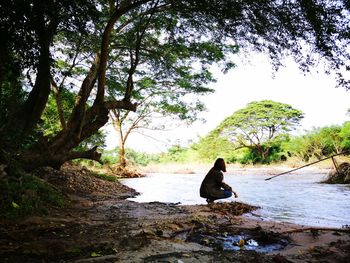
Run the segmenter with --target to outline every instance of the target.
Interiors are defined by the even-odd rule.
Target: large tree
[[[287,104],[276,102],[269,100],[250,102],[246,107],[235,112],[221,123],[216,130],[224,137],[236,144],[237,148],[246,147],[256,152],[261,158],[261,160],[265,160],[269,151],[269,144],[278,136],[288,133],[298,125],[303,117],[303,113],[300,111]]]
[[[2,148],[0,160],[7,161],[15,156],[27,170],[46,165],[59,168],[65,161],[76,158],[88,158],[99,160],[100,156],[93,147],[90,151],[80,152],[75,150],[80,143],[94,134],[108,121],[108,112],[112,109],[136,110],[138,98],[133,92],[138,78],[138,65],[149,49],[149,57],[167,54],[155,53],[150,42],[142,42],[149,36],[154,35],[159,42],[168,43],[169,49],[180,43],[199,51],[198,45],[207,45],[224,49],[232,44],[244,50],[265,52],[269,54],[273,65],[277,67],[281,65],[281,59],[287,55],[292,55],[299,64],[302,69],[306,71],[321,60],[325,62],[326,72],[335,72],[338,76],[339,83],[347,88],[348,80],[342,75],[349,68],[349,1],[316,1],[312,0],[290,1],[223,1],[197,0],[192,1],[154,0],[126,0],[114,1],[84,0],[76,1],[64,0],[60,1],[50,0],[3,0],[0,4],[0,104],[1,113],[0,140]],[[55,136],[47,137],[34,132],[40,121],[52,88],[59,87],[62,79],[70,79],[62,87],[76,94],[75,104],[66,120],[62,120],[62,128]],[[121,95],[113,99],[107,95],[108,82],[112,77],[112,59],[125,63],[123,68],[119,72],[124,79]],[[168,70],[153,80],[164,79],[177,69],[168,65]],[[5,105],[10,105],[12,91],[16,91],[18,95],[13,106],[5,109]],[[59,60],[65,61],[70,66],[70,70],[61,71]],[[216,62],[225,62],[224,68],[229,69],[232,65],[224,56]],[[163,67],[162,57],[158,57],[158,62],[148,68]],[[193,64],[193,69],[201,68],[203,64],[199,58],[197,63]],[[117,40],[123,40],[127,35],[129,46],[125,46]],[[180,49],[176,53],[180,56],[184,51]],[[71,78],[72,73],[77,74],[77,78]]]

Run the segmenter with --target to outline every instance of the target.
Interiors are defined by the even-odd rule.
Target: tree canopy
[[[312,0],[290,1],[221,1],[199,0],[190,1],[158,0],[125,0],[111,1],[89,0],[72,1],[38,0],[3,0],[0,4],[0,109],[1,116],[0,129],[0,141],[5,153],[1,153],[0,159],[7,159],[15,156],[27,170],[46,165],[58,168],[66,161],[76,158],[100,159],[100,154],[93,148],[87,151],[76,151],[79,144],[94,134],[107,123],[109,110],[122,109],[135,111],[140,100],[148,94],[168,90],[170,98],[160,101],[176,109],[180,100],[172,100],[171,96],[180,98],[189,93],[204,94],[211,91],[206,85],[214,80],[209,71],[210,64],[218,63],[224,72],[233,66],[230,56],[240,50],[248,52],[255,51],[268,53],[274,67],[279,68],[285,55],[292,55],[302,70],[307,71],[322,60],[325,66],[325,71],[337,73],[339,85],[349,88],[345,73],[349,67],[349,1],[316,1]],[[61,119],[62,126],[60,131],[48,137],[36,131],[48,102],[49,94],[56,89],[60,92],[65,89],[75,95],[75,101],[69,115]],[[15,100],[11,94],[16,94]]]
[[[246,147],[258,151],[263,159],[264,159],[269,149],[268,144],[274,140],[278,136],[280,136],[289,132],[298,125],[303,117],[303,113],[299,110],[295,109],[290,105],[269,100],[250,102],[246,107],[235,112],[220,123],[217,129],[223,137],[234,143],[238,147]]]

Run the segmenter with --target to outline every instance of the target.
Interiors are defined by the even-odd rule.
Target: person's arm
[[[234,195],[236,199],[238,197],[238,195],[232,188],[232,187],[223,182],[222,183],[222,187],[226,190],[228,190],[231,191]]]
[[[227,184],[223,182],[221,182],[221,187],[226,190],[232,191],[232,188]]]
[[[222,184],[222,188],[226,190],[231,191],[234,195],[235,198],[239,197],[238,196],[238,195],[232,188],[232,187],[227,184],[223,182],[220,184]]]

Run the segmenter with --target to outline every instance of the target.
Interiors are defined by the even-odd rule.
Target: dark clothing
[[[200,195],[201,197],[213,200],[225,198],[232,196],[231,190],[232,190],[230,186],[229,186],[223,182],[223,173],[220,171],[213,168],[212,168],[205,177],[201,185],[200,190]],[[230,191],[230,195],[228,195],[228,191]]]

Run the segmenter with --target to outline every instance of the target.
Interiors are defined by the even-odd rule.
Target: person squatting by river
[[[200,189],[200,195],[202,198],[206,198],[207,203],[213,203],[215,200],[220,199],[228,198],[232,196],[232,192],[236,199],[238,196],[236,192],[232,190],[230,186],[223,182],[223,173],[220,171],[226,172],[226,165],[224,159],[218,158],[215,162],[213,167],[209,171],[202,182]]]

